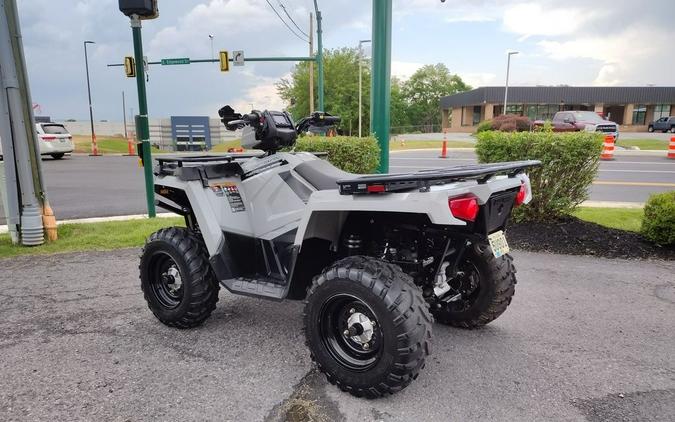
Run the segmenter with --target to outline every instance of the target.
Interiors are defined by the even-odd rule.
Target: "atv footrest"
[[[263,297],[271,299],[280,300],[284,298],[286,293],[286,286],[275,283],[265,279],[234,278],[232,279],[222,280],[221,283],[229,290],[234,293],[258,297]]]

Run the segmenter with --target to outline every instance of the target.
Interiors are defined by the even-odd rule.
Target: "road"
[[[191,330],[171,329],[160,324],[147,309],[138,285],[138,249],[14,258],[0,263],[0,420],[91,420],[142,421],[146,420],[295,421],[287,412],[310,413],[319,421],[463,421],[468,420],[667,421],[675,414],[675,373],[673,323],[675,316],[675,262],[629,261],[518,252],[514,254],[519,280],[514,301],[504,315],[483,329],[469,331],[434,325],[433,352],[416,382],[394,396],[376,400],[356,399],[328,384],[314,369],[303,341],[301,303],[264,301],[231,295],[222,290],[216,311],[203,327]]]
[[[402,138],[407,141],[424,140],[443,140],[444,136],[449,140],[472,142],[475,142],[476,140],[472,133],[458,132],[449,132],[445,135],[441,132],[436,133],[426,133],[404,134],[393,136],[393,139],[398,139]],[[671,133],[665,133],[657,132],[653,133],[643,132],[621,132],[619,139],[619,148],[622,140],[628,140],[643,139],[669,141],[674,135]]]
[[[136,157],[111,156],[95,157],[76,155],[62,160],[43,159],[43,168],[51,204],[58,219],[69,219],[146,213],[146,207],[142,169],[138,167]],[[617,155],[615,161],[601,163],[599,177],[591,188],[590,199],[598,201],[645,202],[650,193],[675,190],[675,160],[665,159],[665,152],[652,155],[636,152],[622,152],[630,155]],[[395,152],[391,154],[390,172],[405,172],[419,169],[476,162],[473,151],[461,151],[450,149],[450,159],[439,159],[436,150]],[[4,213],[0,212],[0,224],[5,224]]]

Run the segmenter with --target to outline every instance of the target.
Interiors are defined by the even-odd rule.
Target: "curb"
[[[637,202],[628,202],[606,201],[586,201],[580,204],[581,207],[596,208],[612,208],[635,209],[639,209],[644,208],[645,203]]]
[[[70,224],[81,224],[105,222],[120,221],[124,221],[144,219],[148,218],[148,214],[135,214],[133,215],[112,216],[104,217],[97,217],[63,220],[57,221],[57,225]],[[179,215],[172,213],[159,213],[155,216],[158,218],[167,218],[176,217]],[[0,225],[0,234],[8,233],[8,225]]]

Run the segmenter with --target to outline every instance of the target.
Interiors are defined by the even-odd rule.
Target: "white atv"
[[[298,134],[314,127],[333,125],[339,118],[318,112],[295,125],[287,112],[255,111],[242,117],[226,106],[219,112],[229,130],[243,129],[242,145],[262,150],[256,153],[159,159],[155,171],[156,204],[184,216],[187,227],[165,228],[151,235],[144,248],[140,265],[141,286],[151,312],[166,325],[186,329],[203,323],[215,308],[221,284],[231,293],[276,300],[305,300],[304,329],[311,355],[330,382],[356,396],[377,397],[401,390],[417,377],[430,351],[432,321],[469,329],[490,323],[504,312],[514,296],[515,272],[503,231],[513,207],[531,201],[530,182],[524,171],[540,162],[528,161],[454,167],[399,174],[356,175],[348,173],[307,152],[276,152],[293,146]]]

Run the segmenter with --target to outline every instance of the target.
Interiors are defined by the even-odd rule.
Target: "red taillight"
[[[383,185],[370,185],[368,186],[367,187],[367,192],[372,193],[385,192],[385,186]]]
[[[475,221],[477,215],[479,211],[479,206],[475,197],[460,197],[462,198],[449,199],[449,207],[452,214],[455,217],[463,220],[472,222]]]
[[[42,135],[41,138],[42,140],[47,141],[54,141],[56,138],[56,136],[44,135]]]
[[[519,206],[523,204],[526,198],[527,194],[527,192],[524,184],[521,184],[520,188],[516,196],[515,201],[515,206]]]

